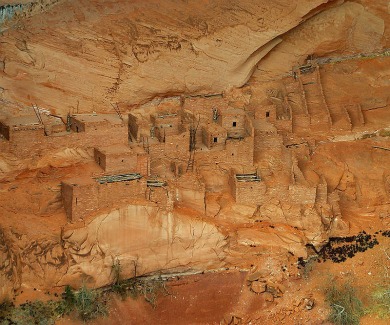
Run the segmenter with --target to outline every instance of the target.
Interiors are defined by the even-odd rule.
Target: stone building
[[[260,105],[256,107],[255,114],[255,119],[264,120],[268,121],[269,122],[274,123],[276,119],[276,109],[275,105],[269,104],[267,100],[263,105]]]
[[[165,142],[166,136],[178,135],[182,131],[181,124],[181,117],[180,112],[176,111],[159,111],[151,116],[151,120],[154,130],[154,136],[157,137],[160,142]]]
[[[135,141],[137,142],[141,141],[143,137],[150,137],[154,131],[153,127],[150,124],[150,119],[137,112],[133,112],[128,114],[128,137],[131,141]]]
[[[115,114],[78,114],[70,117],[70,126],[71,130],[77,133],[82,132],[88,132],[100,129],[108,129],[112,125],[116,125],[124,123],[119,116]]]
[[[114,145],[116,146],[111,146],[99,148],[94,148],[94,158],[96,163],[107,173],[138,173],[142,175],[149,175],[150,171],[149,157],[142,147],[135,147],[131,149],[125,145]]]
[[[247,132],[246,123],[246,119],[247,117],[245,111],[241,109],[229,108],[221,112],[218,118],[219,124],[226,130],[228,138],[243,138],[249,135]]]
[[[99,179],[70,179],[66,180],[61,183],[61,194],[63,203],[68,220],[72,222],[82,219],[97,213],[103,209],[109,209],[121,203],[128,204],[137,200],[145,200],[147,186],[146,185],[146,180],[139,177],[124,179],[122,181],[108,180],[104,182]]]
[[[232,171],[230,176],[229,183],[231,190],[232,195],[237,203],[241,204],[254,205],[260,205],[264,203],[265,196],[266,190],[266,186],[257,173],[257,172],[252,173],[240,174],[236,173]]]
[[[216,123],[209,123],[202,128],[202,141],[205,146],[209,149],[215,148],[224,149],[226,143],[227,137],[227,132],[225,128],[224,128],[220,125]]]
[[[25,142],[27,143],[37,141],[41,141],[45,134],[44,125],[40,123],[35,115],[25,116],[15,117],[0,121],[0,134],[7,140],[16,143],[21,142],[21,143]]]
[[[97,185],[94,181],[90,179],[86,180],[74,179],[70,179],[66,181],[61,183],[61,194],[63,203],[67,217],[69,221],[76,221],[79,219],[83,219],[97,209],[99,205],[98,202],[98,190]]]

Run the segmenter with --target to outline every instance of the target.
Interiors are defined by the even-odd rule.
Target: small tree
[[[119,259],[117,258],[116,258],[112,266],[113,279],[112,290],[117,293],[124,299],[126,298],[127,291],[126,286],[126,282],[122,281],[121,278],[121,274],[122,270]]]
[[[113,285],[118,285],[120,283],[121,273],[121,267],[120,262],[118,258],[116,258],[113,263],[112,267],[113,279]]]

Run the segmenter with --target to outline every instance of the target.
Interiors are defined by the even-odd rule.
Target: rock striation
[[[318,12],[341,1],[311,1],[242,1],[238,4],[221,0],[216,1],[150,1],[146,2],[128,1],[89,0],[73,1],[61,1],[44,13],[19,21],[18,25],[3,31],[1,47],[2,98],[28,104],[32,102],[61,114],[72,112],[112,111],[110,103],[117,102],[127,105],[138,104],[156,96],[178,93],[194,94],[203,93],[220,93],[232,87],[239,87],[247,82],[259,61],[284,39],[283,35]],[[375,18],[373,28],[381,23]]]

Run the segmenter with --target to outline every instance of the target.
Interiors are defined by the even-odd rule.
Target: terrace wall
[[[226,141],[226,145],[225,149],[221,150],[200,150],[196,151],[195,157],[195,161],[197,165],[206,165],[219,163],[223,164],[234,165],[253,165],[253,137],[247,137],[241,140],[237,139],[229,139]]]
[[[20,158],[27,158],[38,159],[46,154],[53,154],[53,152],[63,150],[67,148],[79,148],[92,149],[98,144],[103,147],[115,144],[128,144],[128,134],[127,125],[120,124],[118,125],[110,125],[106,127],[88,132],[77,133],[71,132],[59,135],[48,136],[44,136],[42,128],[34,130],[21,130],[13,132],[10,139],[9,152]],[[31,155],[32,151],[35,155]]]
[[[138,172],[138,163],[137,154],[131,152],[115,153],[109,153],[107,154],[103,152],[96,148],[94,150],[94,156],[96,163],[103,168],[105,172],[110,173],[118,173],[122,172],[133,173]]]
[[[267,189],[265,183],[261,181],[256,182],[238,182],[234,174],[230,177],[229,183],[231,190],[232,195],[237,203],[241,204],[250,205],[260,205],[264,204],[265,198],[265,194]]]
[[[89,216],[102,209],[112,208],[118,205],[118,203],[130,204],[136,200],[144,200],[146,191],[146,180],[142,179],[138,180],[103,184],[99,184],[97,181],[91,180],[90,182],[82,183],[77,183],[70,181],[61,182],[61,193],[64,206],[67,217],[70,222],[76,221],[80,219],[84,219]]]
[[[177,135],[180,133],[181,119],[180,114],[173,116],[166,116],[162,117],[156,116],[152,116],[152,122],[155,128],[155,136],[160,140],[158,141],[163,142],[166,137],[169,136],[173,135]]]

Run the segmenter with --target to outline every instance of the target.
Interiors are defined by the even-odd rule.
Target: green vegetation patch
[[[373,314],[380,318],[385,319],[386,319],[390,318],[390,287],[388,286],[384,286],[382,287],[378,287],[378,289],[373,292],[372,297],[372,301],[371,306],[367,309],[367,313]]]
[[[356,290],[348,283],[346,283],[339,285],[333,282],[327,287],[325,291],[326,295],[326,300],[330,307],[331,311],[329,317],[329,321],[337,325],[358,325],[361,317],[363,316],[364,312],[362,303],[359,299],[356,294]]]
[[[390,130],[385,129],[381,129],[379,132],[379,136],[384,137],[390,137]]]
[[[39,301],[29,302],[16,306],[12,303],[6,302],[0,305],[0,325],[29,325],[33,324],[48,325],[55,324],[55,321],[67,314],[74,313],[83,321],[88,321],[103,316],[107,315],[106,303],[103,296],[99,291],[89,289],[84,286],[78,291],[74,291],[71,287],[67,286],[62,296],[63,300],[55,301],[51,300],[46,302]]]

